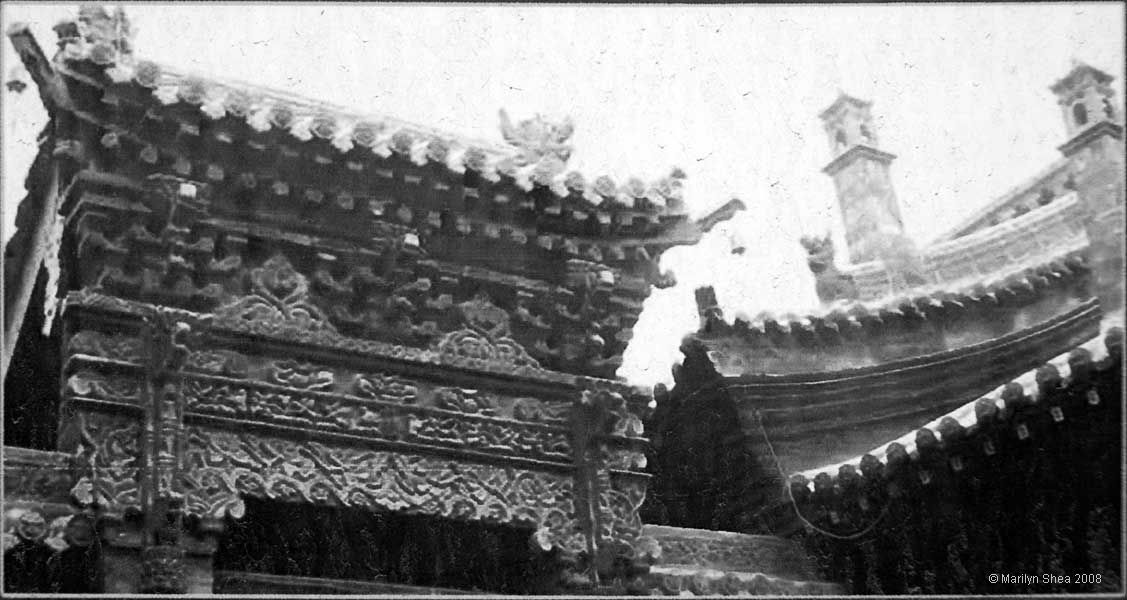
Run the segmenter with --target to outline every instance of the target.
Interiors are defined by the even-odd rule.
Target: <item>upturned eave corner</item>
[[[695,224],[702,233],[706,233],[720,223],[732,219],[737,213],[746,209],[746,205],[738,198],[733,198],[716,210],[696,221]]]

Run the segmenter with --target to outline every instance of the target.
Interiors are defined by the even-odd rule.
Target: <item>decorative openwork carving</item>
[[[296,443],[275,438],[188,426],[189,445],[185,483],[189,493],[188,511],[196,515],[219,517],[241,506],[240,494],[285,500],[417,512],[462,520],[476,520],[516,524],[537,529],[537,538],[549,546],[576,553],[584,549],[582,534],[573,528],[573,482],[570,475],[523,471],[515,468],[450,461],[434,457],[369,450],[361,448],[328,446],[317,442]]]

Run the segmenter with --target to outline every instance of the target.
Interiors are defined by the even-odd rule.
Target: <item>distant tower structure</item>
[[[1115,91],[1109,85],[1115,78],[1100,70],[1078,61],[1073,61],[1073,67],[1066,76],[1050,87],[1057,96],[1061,107],[1069,138],[1075,138],[1078,134],[1105,123],[1122,124],[1122,116],[1114,100]]]
[[[1125,228],[1124,223],[1124,136],[1123,115],[1110,84],[1115,78],[1089,65],[1074,61],[1072,69],[1067,75],[1050,87],[1061,107],[1069,140],[1058,149],[1069,159],[1071,180],[1086,214],[1086,227],[1090,243],[1089,256],[1096,278],[1096,292],[1107,311],[1122,306],[1124,299],[1123,273]]]
[[[890,164],[897,157],[880,149],[870,109],[871,102],[861,100],[842,93],[832,105],[820,114],[830,143],[833,159],[823,170],[833,178],[845,227],[845,235],[851,262],[860,263],[884,258],[890,245],[898,245],[904,238],[903,225],[897,199],[890,178]]]

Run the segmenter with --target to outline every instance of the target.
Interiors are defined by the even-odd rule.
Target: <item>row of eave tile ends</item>
[[[546,187],[561,198],[577,194],[595,207],[607,202],[635,208],[638,200],[647,200],[657,212],[680,215],[683,204],[682,182],[685,173],[674,167],[670,175],[648,184],[636,176],[621,185],[605,174],[590,182],[578,171],[565,172],[564,162],[550,153],[526,164],[520,160],[521,150],[513,146],[466,138],[390,117],[358,115],[345,108],[244,82],[186,74],[149,60],[135,60],[132,55],[99,50],[99,46],[79,37],[66,40],[54,64],[62,71],[72,74],[65,62],[87,60],[104,68],[107,76],[115,83],[133,82],[151,91],[164,106],[182,102],[198,106],[203,114],[216,121],[230,115],[244,119],[256,131],[265,132],[275,128],[286,131],[303,142],[318,138],[328,141],[343,154],[357,146],[365,147],[385,159],[396,153],[420,166],[437,162],[457,174],[471,169],[494,183],[506,175],[527,192],[537,185]],[[9,36],[27,26],[17,23],[9,29]]]
[[[977,414],[981,411],[980,404],[992,403],[997,410],[1002,410],[1005,404],[1003,394],[1007,388],[1015,389],[1015,385],[1020,387],[1026,398],[1033,403],[1039,402],[1038,372],[1048,366],[1055,368],[1061,379],[1066,380],[1071,374],[1069,359],[1078,349],[1087,352],[1093,362],[1107,359],[1108,353],[1105,340],[1118,337],[1121,344],[1124,333],[1124,314],[1120,312],[1105,317],[1101,323],[1101,331],[1098,336],[1079,346],[1057,356],[1038,368],[1025,372],[1011,382],[1000,385],[989,393],[933,420],[922,427],[876,448],[866,454],[874,457],[882,463],[887,465],[889,448],[896,444],[900,445],[910,457],[916,454],[916,435],[923,429],[928,429],[939,443],[943,441],[940,425],[945,419],[953,419],[966,429],[978,423]],[[859,475],[862,458],[866,455],[861,455],[852,459],[791,474],[791,478],[806,477],[809,488],[813,491],[814,477],[824,473],[834,479],[842,466],[849,465],[855,468]]]

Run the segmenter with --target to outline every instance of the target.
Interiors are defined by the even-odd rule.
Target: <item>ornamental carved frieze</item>
[[[250,294],[218,307],[215,312],[215,322],[222,325],[247,324],[259,329],[278,332],[301,331],[335,333],[336,329],[322,311],[310,301],[309,283],[305,277],[296,271],[284,255],[276,254],[261,266],[250,270]]]
[[[139,362],[143,353],[142,341],[138,337],[122,334],[108,334],[93,330],[82,330],[71,336],[67,343],[67,355],[74,355],[79,354],[129,362]]]
[[[334,385],[334,375],[332,371],[309,363],[292,360],[272,361],[267,369],[266,381],[288,387],[301,389],[326,391],[332,389]]]
[[[65,393],[69,396],[96,400],[118,402],[133,404],[140,404],[142,400],[142,381],[137,375],[117,372],[101,372],[90,369],[83,369],[67,377]]]
[[[186,410],[194,414],[207,414],[263,423],[363,436],[377,439],[427,444],[510,455],[527,455],[564,462],[570,460],[571,448],[567,429],[561,426],[553,428],[535,423],[522,422],[480,412],[491,404],[497,409],[501,401],[497,396],[470,389],[439,387],[423,387],[421,394],[427,405],[417,404],[418,396],[412,395],[409,403],[399,402],[397,397],[378,395],[367,399],[326,393],[309,393],[317,390],[282,389],[248,382],[187,376],[183,385]],[[407,387],[400,383],[396,387]]]
[[[60,443],[62,451],[69,451],[67,439],[76,441],[75,456],[75,466],[78,479],[76,487],[87,489],[93,502],[108,515],[122,516],[127,509],[140,507],[140,449],[142,430],[142,423],[132,416],[97,412],[75,412],[65,424]]]
[[[570,475],[525,471],[508,467],[463,463],[432,457],[326,445],[316,442],[297,444],[287,440],[244,433],[188,427],[189,444],[185,480],[188,493],[188,512],[201,516],[220,517],[241,504],[240,495],[290,501],[411,512],[456,519],[515,524],[536,529],[536,542],[571,552],[583,552],[583,535],[574,529],[573,482]]]
[[[82,286],[90,291],[215,314],[217,325],[250,333],[303,341],[351,338],[379,340],[427,349],[455,330],[473,330],[506,347],[516,343],[525,349],[519,356],[528,365],[548,365],[557,370],[608,376],[620,362],[632,325],[641,309],[640,299],[611,297],[615,286],[598,278],[613,275],[609,267],[585,260],[582,281],[569,276],[562,287],[480,269],[471,272],[397,251],[398,243],[382,241],[374,251],[315,253],[295,240],[273,241],[266,260],[249,255],[247,233],[222,235],[214,223],[196,222],[186,227],[169,224],[155,234],[140,222],[127,226],[118,217],[90,212],[78,219],[74,236],[89,247],[74,268]],[[179,213],[186,213],[189,207],[177,205]]]
[[[513,339],[506,337],[493,338],[477,329],[462,329],[445,335],[434,344],[433,351],[443,358],[472,368],[487,365],[503,365],[515,368],[540,368],[539,362],[532,358],[524,348]]]
[[[416,384],[410,380],[392,375],[388,375],[376,373],[355,374],[352,381],[350,393],[361,398],[377,399],[395,403],[413,404],[418,396],[418,390]]]
[[[185,362],[184,368],[188,371],[194,371],[236,378],[245,378],[248,374],[248,362],[246,357],[239,353],[225,350],[212,350],[204,349],[192,351]]]

